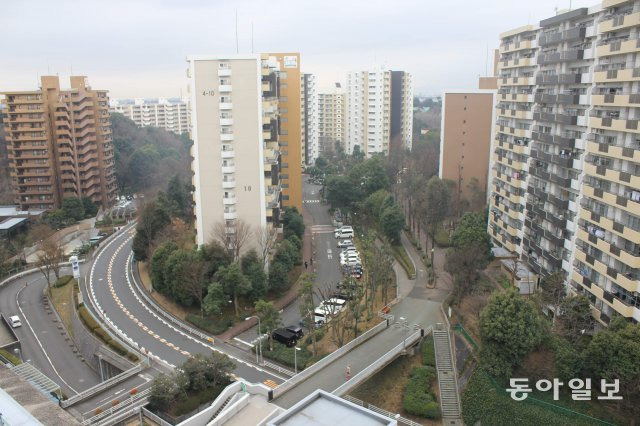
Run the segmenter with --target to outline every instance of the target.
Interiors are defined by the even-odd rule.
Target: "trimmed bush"
[[[430,392],[431,384],[437,377],[435,368],[428,366],[421,366],[413,369],[404,392],[403,401],[403,409],[409,413],[414,415],[432,419],[439,418],[440,414],[438,403],[435,400],[435,396]]]
[[[293,368],[295,364],[294,353],[294,347],[289,348],[278,342],[273,341],[273,351],[269,351],[269,344],[265,341],[262,346],[262,351],[264,358],[271,359],[289,367]],[[308,361],[311,357],[311,352],[304,348],[303,348],[296,353],[298,371],[301,371],[306,366]],[[252,348],[255,352],[256,347]]]
[[[402,267],[405,271],[409,279],[413,278],[416,272],[412,262],[408,254],[402,245],[392,245],[391,247],[393,255],[396,260]]]
[[[100,327],[99,325],[91,315],[85,306],[81,306],[78,308],[78,312],[84,324],[86,325],[88,329],[92,331]]]
[[[435,367],[436,366],[435,359],[435,351],[434,346],[433,335],[429,334],[424,340],[421,347],[422,355],[422,363],[423,365]]]

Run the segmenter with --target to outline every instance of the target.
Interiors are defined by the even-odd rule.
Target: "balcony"
[[[237,219],[238,215],[237,216],[237,212],[224,212],[223,214],[223,218],[226,220],[232,220]]]
[[[222,110],[229,110],[233,109],[233,104],[229,102],[221,102],[219,105],[219,109]]]
[[[219,85],[218,88],[219,92],[222,93],[228,93],[232,92],[232,85],[228,84],[230,85]]]
[[[232,75],[232,70],[229,68],[222,68],[218,69],[218,76],[221,77],[228,77]]]
[[[233,150],[225,150],[221,151],[221,158],[224,159],[230,159],[235,157],[235,151]]]
[[[640,107],[640,94],[636,93],[629,94],[610,94],[592,95],[592,102],[594,105],[598,105],[620,107]]]
[[[620,15],[614,16],[610,19],[599,24],[598,31],[602,33],[607,32],[613,31],[617,31],[622,29],[640,25],[640,12],[630,14],[626,15]]]
[[[220,126],[226,126],[233,125],[233,118],[220,118]]]
[[[607,117],[590,117],[589,122],[590,127],[595,128],[613,130],[623,132],[627,132],[639,134],[640,130],[638,126],[638,120],[632,120],[618,119]]]
[[[222,188],[225,189],[230,189],[235,188],[236,184],[236,181],[234,180],[226,180],[228,181],[223,180],[222,183]]]
[[[232,205],[236,204],[236,197],[224,197],[223,200],[223,205]]]
[[[232,133],[221,133],[220,136],[220,140],[223,141],[233,141],[234,139],[234,134]]]
[[[221,172],[224,174],[235,173],[236,167],[235,169],[235,165],[230,165],[226,166],[222,166]]]
[[[611,144],[594,142],[591,141],[587,143],[587,150],[592,153],[603,154],[609,157],[617,158],[621,160],[626,160],[635,162],[640,163],[640,150],[629,147],[622,147]]]
[[[629,40],[623,41],[618,41],[596,47],[596,53],[597,57],[603,57],[607,56],[625,54],[632,53],[640,51],[640,40],[636,39]]]

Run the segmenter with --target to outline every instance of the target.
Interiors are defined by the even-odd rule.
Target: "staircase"
[[[437,330],[433,330],[434,343],[440,395],[440,403],[444,425],[462,425],[460,404],[455,367],[453,361],[453,356],[450,341],[450,336],[448,330]]]

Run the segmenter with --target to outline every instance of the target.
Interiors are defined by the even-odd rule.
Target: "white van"
[[[337,238],[341,239],[346,238],[353,238],[354,236],[354,232],[352,228],[350,227],[343,227],[335,230],[334,234],[336,239]]]
[[[15,328],[19,327],[22,325],[19,316],[15,315],[9,318],[9,321],[12,327]]]

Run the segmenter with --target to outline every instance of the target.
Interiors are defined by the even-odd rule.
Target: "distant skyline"
[[[302,71],[316,74],[321,89],[328,88],[336,81],[343,81],[346,72],[382,66],[413,73],[415,95],[440,95],[444,89],[476,89],[478,76],[492,73],[490,54],[498,45],[498,34],[554,15],[556,10],[597,5],[598,0],[540,0],[528,2],[512,0],[437,2],[414,0],[340,0],[306,1],[294,0],[96,0],[85,2],[70,0],[34,0],[3,4],[3,38],[0,56],[0,91],[37,89],[39,75],[58,74],[66,88],[69,74],[88,75],[91,87],[109,90],[111,98],[163,97],[186,96],[186,56],[196,54],[227,54],[236,52],[235,19],[237,9],[239,53],[251,53],[252,42],[255,52],[300,52]]]

